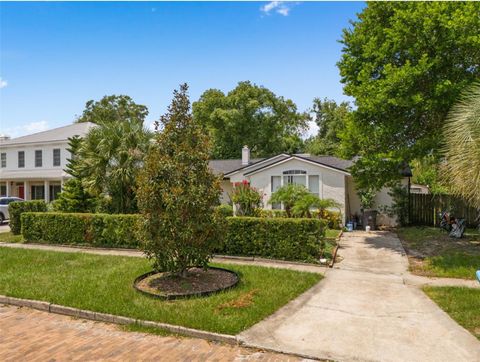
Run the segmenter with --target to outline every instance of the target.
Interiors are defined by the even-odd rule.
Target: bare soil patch
[[[166,299],[173,299],[192,296],[198,296],[211,294],[216,292],[234,287],[238,283],[239,279],[238,275],[231,271],[224,269],[211,267],[205,270],[201,268],[193,268],[188,271],[188,274],[185,278],[175,274],[167,273],[150,273],[138,278],[135,283],[135,288],[146,294]]]

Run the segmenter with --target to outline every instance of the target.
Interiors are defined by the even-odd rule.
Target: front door
[[[25,194],[24,190],[24,186],[22,185],[23,186],[18,186],[18,197],[24,199]]]

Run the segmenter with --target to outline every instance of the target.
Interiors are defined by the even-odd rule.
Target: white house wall
[[[374,200],[374,206],[379,212],[377,219],[377,224],[385,226],[396,226],[397,222],[396,217],[390,217],[384,212],[381,210],[386,206],[391,207],[393,202],[392,198],[389,194],[390,188],[382,188],[377,194]],[[360,216],[361,214],[361,205],[353,179],[350,175],[347,179],[347,187],[348,191],[347,206],[347,210],[349,214],[347,218],[351,215],[353,216],[355,213]],[[408,178],[403,178],[401,182],[403,186],[408,186]]]
[[[249,181],[252,186],[258,189],[263,196],[263,201],[265,209],[271,209],[271,205],[268,202],[271,196],[271,176],[283,176],[283,172],[289,170],[303,170],[307,172],[307,176],[312,175],[319,175],[319,193],[321,198],[331,198],[338,202],[341,206],[342,217],[345,217],[345,173],[329,169],[320,165],[295,159],[292,159],[261,170],[249,176],[245,176],[240,172],[232,175],[230,179],[231,183],[241,182],[245,179]]]

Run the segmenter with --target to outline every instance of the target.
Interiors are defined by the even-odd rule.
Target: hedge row
[[[138,219],[138,215],[122,215],[50,212],[46,213],[28,212],[22,214],[21,218],[22,226],[22,235],[27,242],[36,242],[52,244],[77,244],[101,247],[113,247],[138,248],[140,244],[135,235],[136,223]]]
[[[21,233],[21,214],[25,212],[43,212],[47,211],[47,204],[42,200],[37,200],[33,201],[11,202],[9,205],[9,215],[10,219],[9,224],[11,231],[13,234],[17,235]]]
[[[215,252],[219,254],[247,256],[255,256],[296,261],[313,261],[318,260],[320,253],[320,241],[324,236],[326,222],[317,219],[283,218],[228,217],[225,220],[225,231]],[[45,213],[31,212],[24,212],[21,217],[23,238],[28,242],[36,242],[54,244],[76,244],[103,247],[115,247],[138,248],[140,244],[135,235],[136,225],[139,215],[121,215],[49,212]]]
[[[318,219],[276,218],[234,217],[229,217],[227,220],[227,228],[224,239],[217,253],[229,255],[250,256],[257,256],[269,258],[297,261],[313,261],[318,260],[320,253],[320,240],[324,237],[326,222]]]

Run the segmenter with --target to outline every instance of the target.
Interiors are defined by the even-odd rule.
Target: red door
[[[18,197],[24,199],[24,186],[18,186]]]

